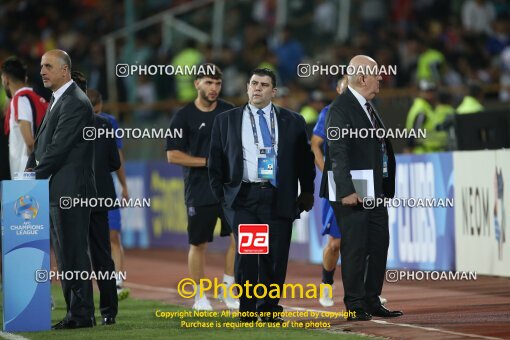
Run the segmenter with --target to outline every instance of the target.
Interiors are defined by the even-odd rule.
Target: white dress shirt
[[[66,83],[53,93],[54,100],[50,109],[51,110],[55,105],[58,100],[69,87],[69,86],[75,81],[71,80],[70,81]]]
[[[249,103],[243,110],[242,125],[242,138],[243,160],[243,182],[255,182],[268,181],[263,179],[258,179],[258,162],[257,158],[259,155],[259,151],[255,143],[250,116],[250,108],[255,120],[255,124],[257,132],[259,145],[261,148],[264,145],[259,125],[259,116],[257,112],[259,109]],[[270,133],[271,131],[271,123],[270,114],[273,106],[271,102],[266,107],[262,108]],[[276,113],[274,111],[275,137],[275,153],[277,156],[278,150],[278,125]]]

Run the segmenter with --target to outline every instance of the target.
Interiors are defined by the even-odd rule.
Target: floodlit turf
[[[174,311],[190,311],[188,309],[155,301],[141,300],[129,298],[119,303],[119,312],[116,325],[108,326],[100,325],[98,306],[98,294],[96,293],[95,298],[97,326],[93,328],[73,330],[23,333],[15,333],[29,339],[88,339],[92,338],[103,339],[197,339],[227,339],[243,340],[254,339],[269,339],[273,340],[284,339],[339,339],[361,339],[361,336],[335,333],[323,330],[308,330],[296,328],[285,329],[251,328],[247,329],[207,328],[196,328],[186,329],[181,327],[181,321],[192,322],[196,321],[211,322],[216,325],[231,322],[237,323],[237,319],[225,317],[215,318],[198,318],[191,317],[183,319],[175,318],[164,319],[155,316],[157,310],[167,312]],[[52,284],[52,293],[57,305],[52,314],[52,324],[58,322],[65,314],[65,306],[60,287]]]

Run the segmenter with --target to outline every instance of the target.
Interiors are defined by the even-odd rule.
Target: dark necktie
[[[53,104],[55,100],[55,98],[53,94],[52,94],[47,110],[46,114],[48,114],[51,110]]]
[[[276,157],[275,152],[272,145],[272,140],[271,135],[266,119],[265,119],[263,110],[260,109],[256,112],[259,116],[259,127],[261,132],[264,145],[264,147],[271,147],[271,149],[270,154],[275,156],[275,179],[276,177],[276,172],[277,168],[276,163]],[[276,179],[270,180],[271,184],[276,187]]]
[[[371,104],[367,101],[365,104],[365,105],[367,108],[368,113],[369,113],[372,125],[374,128],[378,128],[379,127],[378,124],[375,113],[375,111]]]
[[[47,110],[44,116],[42,122],[41,120],[41,125],[37,128],[36,132],[36,136],[38,136],[40,129],[47,119],[49,119],[49,117],[48,116],[51,110],[52,104],[53,104],[55,99],[53,93],[52,95],[49,104],[47,108]]]

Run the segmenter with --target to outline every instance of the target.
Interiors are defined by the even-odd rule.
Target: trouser
[[[235,264],[235,274],[236,282],[244,288],[248,280],[251,285],[251,290],[257,284],[265,285],[267,293],[271,290],[271,284],[277,284],[280,288],[280,292],[283,292],[283,285],[285,281],[292,230],[292,220],[278,217],[276,213],[276,189],[271,187],[265,188],[247,184],[243,184],[233,204],[234,214],[233,230],[238,249],[239,237],[238,224],[269,224],[269,254],[242,254],[236,253]],[[279,312],[283,310],[279,304],[279,297],[270,298],[268,293],[263,299],[257,299],[252,291],[248,292],[244,291],[240,298],[240,311]],[[258,290],[258,296],[263,296],[263,290]]]
[[[388,248],[389,243],[388,213],[386,207],[377,207],[372,210],[366,210],[359,206],[353,207],[343,206],[337,202],[331,202],[341,231],[342,239],[340,252],[342,259],[341,267],[344,290],[344,302],[347,310],[363,309],[369,312],[380,307],[379,296],[382,290],[385,274]]]
[[[62,209],[57,206],[51,206],[50,211],[51,239],[57,262],[59,272],[64,272],[64,277],[61,281],[62,288],[67,308],[67,312],[66,319],[81,322],[89,322],[94,315],[94,310],[92,284],[90,279],[82,280],[80,275],[73,275],[72,280],[67,280],[65,273],[74,272],[78,271],[80,273],[86,272],[89,277],[91,266],[89,250],[89,231],[90,209],[81,207],[68,209]]]
[[[116,278],[112,275],[115,271],[115,267],[114,262],[111,256],[111,249],[108,220],[108,211],[94,211],[91,213],[90,226],[90,249],[93,269],[96,273],[97,283],[100,293],[100,309],[102,317],[116,317],[118,310],[118,298],[116,288]],[[99,272],[107,276],[107,280],[101,280]]]

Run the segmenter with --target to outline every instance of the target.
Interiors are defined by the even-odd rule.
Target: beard
[[[211,104],[217,101],[217,96],[213,99],[209,99],[209,97],[207,95],[206,91],[200,89],[199,94],[201,98],[202,99],[206,101],[210,104]]]

